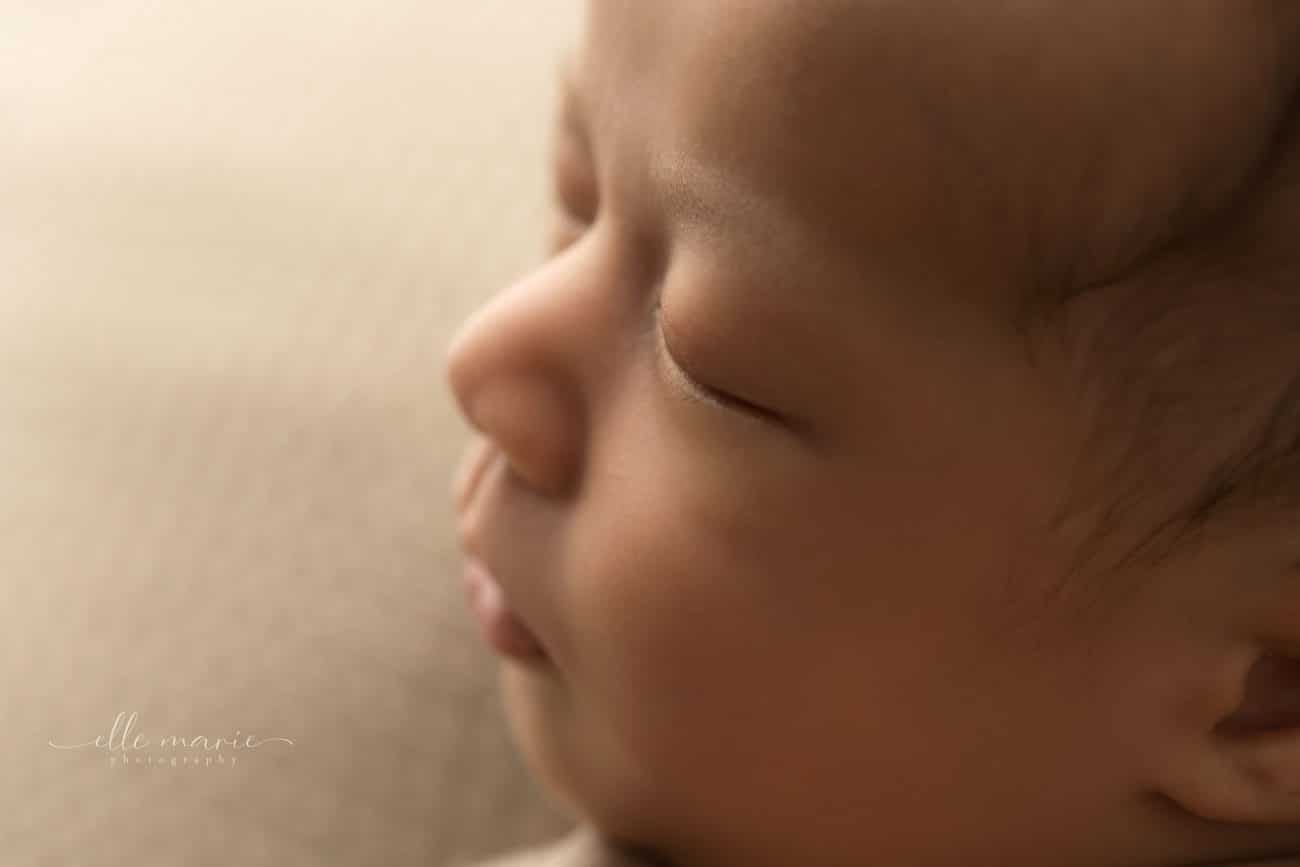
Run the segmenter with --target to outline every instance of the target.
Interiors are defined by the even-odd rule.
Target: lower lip
[[[508,605],[501,587],[494,577],[476,560],[468,559],[465,564],[463,580],[470,605],[484,640],[501,655],[522,661],[540,662],[547,659],[546,652],[536,637]]]

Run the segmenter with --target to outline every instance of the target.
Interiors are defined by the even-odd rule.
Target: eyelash
[[[740,413],[746,416],[771,416],[769,411],[713,387],[701,383],[677,363],[668,349],[662,322],[662,295],[657,293],[652,314],[652,327],[656,330],[657,351],[661,352],[672,376],[677,379],[682,389],[688,398],[726,412]]]

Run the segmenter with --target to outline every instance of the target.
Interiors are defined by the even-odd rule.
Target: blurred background
[[[446,865],[552,840],[573,826],[538,790],[514,754],[498,698],[495,659],[479,640],[463,600],[448,483],[469,435],[443,381],[444,349],[461,320],[541,258],[546,191],[545,162],[556,60],[580,36],[580,0],[388,0],[187,0],[170,4],[137,0],[0,0],[0,712],[7,751],[0,781],[0,861],[5,867],[201,865]]]

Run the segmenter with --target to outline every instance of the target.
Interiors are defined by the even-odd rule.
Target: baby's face
[[[461,531],[548,652],[545,661],[502,660],[506,709],[523,756],[549,789],[611,834],[652,846],[689,866],[1014,864],[1090,865],[1190,855],[1140,793],[1145,774],[1171,758],[1154,748],[1190,607],[1169,604],[1179,591],[1157,581],[1116,605],[1065,579],[1076,528],[1055,521],[1073,483],[1091,411],[1058,340],[1027,344],[1017,322],[1021,293],[1034,280],[1105,280],[1159,239],[1161,202],[1210,207],[1245,169],[1211,160],[1225,113],[1250,106],[1251,73],[1231,65],[1253,36],[1244,29],[1227,40],[1206,14],[1140,14],[1128,4],[1067,4],[1050,14],[1035,4],[882,3],[595,0],[582,48],[566,66],[574,89],[557,124],[554,170],[562,214],[552,257],[492,300],[462,328],[449,352],[449,383],[485,445],[463,478]],[[1204,168],[1210,180],[1188,195],[1181,180]],[[1147,52],[1171,50],[1152,75]]]

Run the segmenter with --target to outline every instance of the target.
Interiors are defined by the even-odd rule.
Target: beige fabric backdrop
[[[443,353],[457,323],[540,256],[552,66],[580,31],[578,0],[389,0],[0,1],[0,674],[5,760],[0,779],[0,863],[6,867],[200,865],[438,865],[550,840],[572,827],[531,783],[511,748],[498,703],[494,661],[472,630],[456,578],[458,561],[447,484],[468,433],[443,383]],[[251,749],[191,750],[159,742],[169,736],[236,737],[278,740]],[[186,757],[220,754],[236,764],[183,764]],[[114,719],[136,714],[125,749]]]

